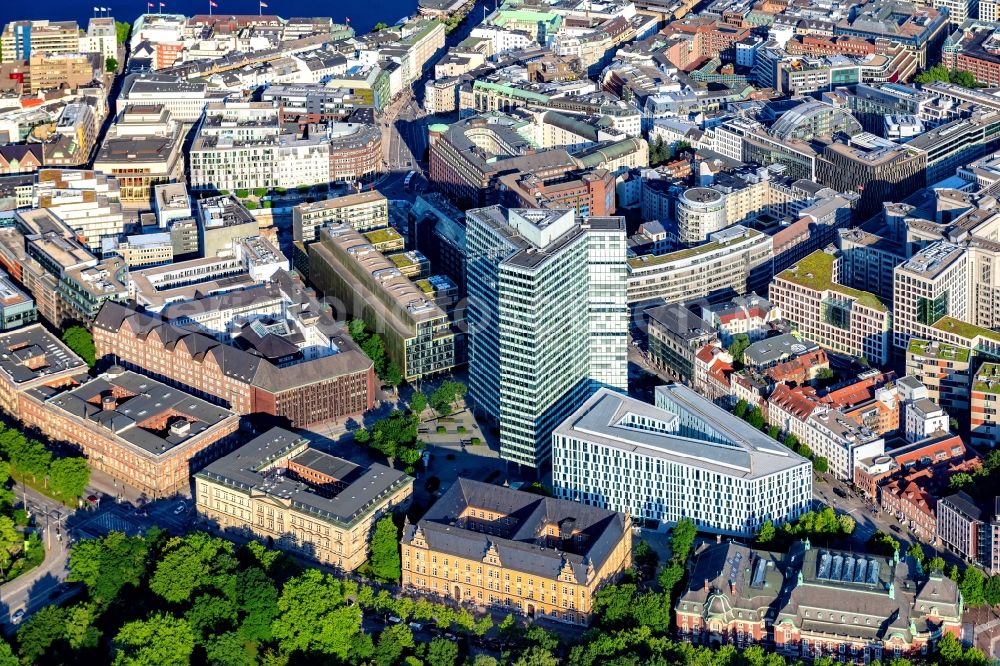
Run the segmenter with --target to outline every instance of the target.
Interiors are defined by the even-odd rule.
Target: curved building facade
[[[700,187],[694,187],[686,190],[679,196],[676,208],[679,242],[687,244],[694,244],[703,242],[710,234],[723,229],[727,226],[727,217],[725,197],[722,193],[712,188]]]

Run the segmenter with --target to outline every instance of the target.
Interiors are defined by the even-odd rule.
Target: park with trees
[[[116,533],[72,545],[68,578],[82,587],[82,593],[67,604],[46,606],[23,623],[9,642],[0,641],[0,666],[31,664],[110,663],[122,666],[208,664],[224,666],[286,666],[300,664],[396,666],[497,666],[502,663],[514,666],[645,666],[782,666],[793,663],[756,645],[748,648],[696,646],[673,638],[672,611],[681,590],[696,537],[695,525],[686,519],[675,526],[670,538],[670,555],[661,570],[657,585],[639,582],[631,570],[620,583],[603,587],[594,598],[594,622],[587,631],[554,633],[511,615],[476,614],[464,607],[400,594],[392,582],[399,576],[398,530],[388,515],[375,528],[369,580],[335,576],[315,568],[303,568],[293,557],[254,541],[241,546],[201,532],[175,537],[157,528],[137,537]],[[939,644],[939,651],[919,663],[944,666],[986,666],[983,654],[946,637]],[[656,568],[657,554],[639,541],[636,559]],[[805,521],[812,529],[837,530],[825,513]],[[974,573],[961,583],[964,594],[979,594]],[[890,666],[912,666],[909,659],[894,659]],[[428,637],[427,627],[448,635]],[[834,664],[826,656],[814,663],[825,666]],[[984,599],[990,582],[981,584]],[[923,557],[913,548],[908,555]]]

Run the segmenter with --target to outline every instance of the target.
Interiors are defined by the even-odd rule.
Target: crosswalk
[[[121,532],[131,536],[138,535],[143,531],[140,525],[124,516],[109,511],[101,513],[82,525],[79,529],[95,536],[101,536],[114,531]]]

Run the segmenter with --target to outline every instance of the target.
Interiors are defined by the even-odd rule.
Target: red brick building
[[[599,217],[615,215],[615,177],[608,169],[593,169],[579,174],[565,175],[554,182],[545,180],[533,174],[520,172],[500,177],[501,203],[509,207],[522,208],[575,209],[579,216],[590,216]]]
[[[71,390],[60,393],[43,402],[38,393],[26,393],[21,417],[27,425],[36,427],[52,440],[65,442],[80,449],[91,466],[154,498],[167,496],[188,488],[191,474],[229,450],[235,442],[234,434],[239,430],[239,417],[231,411],[150,379],[115,366],[106,373]]]
[[[675,606],[677,629],[681,637],[694,643],[711,645],[732,644],[738,648],[761,643],[792,659],[831,656],[837,661],[864,663],[900,656],[918,656],[929,651],[946,632],[959,637],[962,619],[962,598],[956,583],[937,572],[920,573],[912,559],[812,548],[808,542],[797,542],[788,553],[761,551],[730,542],[706,546],[697,553],[688,585]]]
[[[371,360],[344,334],[332,338],[339,353],[279,366],[256,354],[222,343],[207,335],[176,326],[158,318],[109,301],[103,305],[94,322],[93,333],[98,359],[121,364],[162,380],[182,387],[215,402],[226,405],[238,414],[263,413],[286,417],[293,427],[359,415],[374,406],[375,376]]]

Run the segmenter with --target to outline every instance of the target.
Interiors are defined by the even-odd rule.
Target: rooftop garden
[[[787,281],[818,291],[832,291],[853,298],[861,305],[883,312],[888,312],[888,307],[876,295],[839,284],[833,281],[833,266],[835,258],[831,255],[823,251],[816,251],[800,261],[793,267],[782,272],[778,277]]]
[[[931,341],[917,338],[911,338],[907,351],[912,354],[937,358],[945,358],[956,361],[963,362],[968,362],[970,357],[970,350],[969,348],[938,342],[932,346]]]

